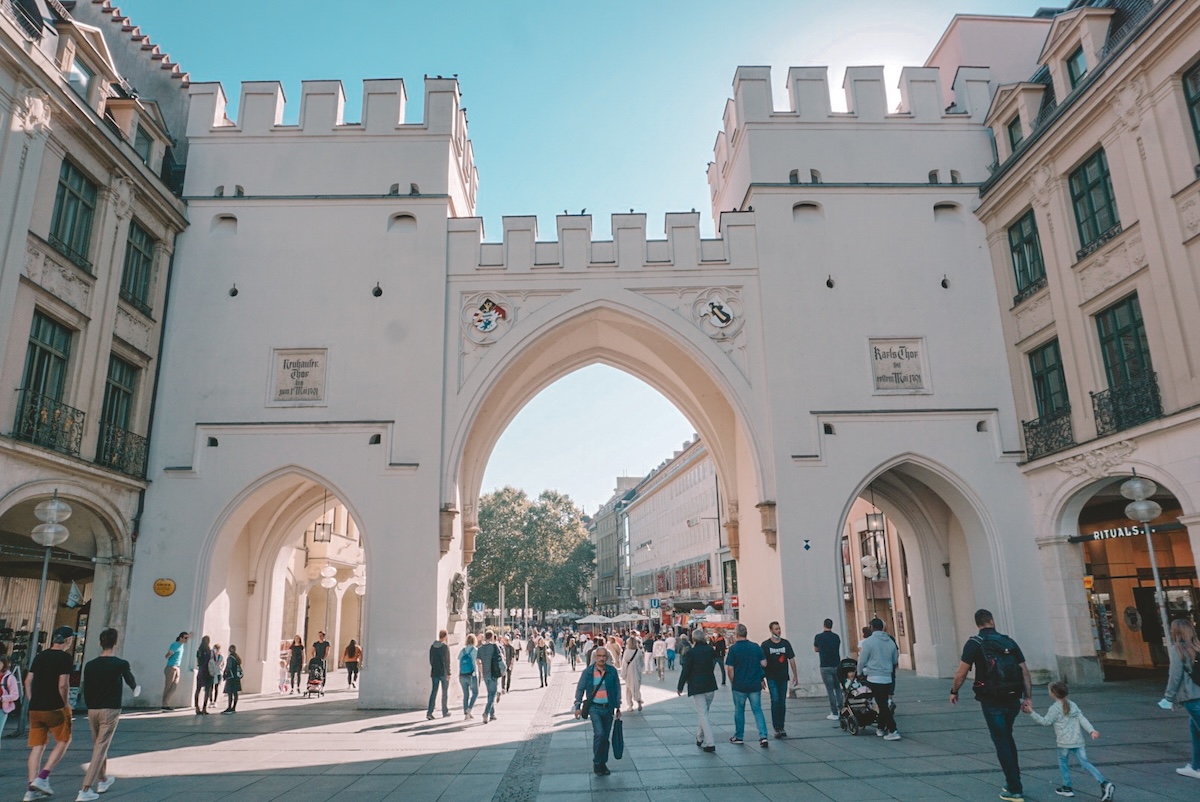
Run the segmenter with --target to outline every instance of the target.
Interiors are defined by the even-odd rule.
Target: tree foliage
[[[480,498],[479,526],[474,557],[468,571],[471,601],[481,601],[488,607],[498,607],[498,584],[505,582],[505,605],[510,608],[523,606],[524,582],[529,581],[529,606],[540,611],[582,609],[584,596],[594,573],[594,547],[588,539],[582,512],[567,495],[551,490],[544,491],[535,499],[530,499],[523,490],[505,487]]]

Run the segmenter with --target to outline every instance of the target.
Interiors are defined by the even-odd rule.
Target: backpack
[[[210,677],[216,678],[221,676],[221,664],[215,656],[209,658],[208,665],[208,673]]]
[[[980,644],[987,669],[983,679],[976,679],[973,686],[976,696],[997,699],[1023,693],[1025,686],[1017,644],[1009,638],[999,635],[971,637]]]
[[[490,668],[492,677],[497,678],[502,677],[505,673],[505,666],[501,656],[499,647],[495,647],[492,652],[491,664]]]
[[[474,649],[464,648],[460,654],[459,660],[460,662],[460,674],[474,674],[475,666]]]
[[[1200,651],[1198,651],[1189,670],[1185,667],[1184,672],[1195,685],[1200,686]]]

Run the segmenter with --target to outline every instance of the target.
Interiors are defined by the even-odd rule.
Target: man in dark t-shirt
[[[727,648],[727,644],[722,632],[718,629],[713,636],[709,640],[709,645],[713,648],[720,677],[720,681],[722,686],[726,685],[727,679],[724,670],[719,668],[724,664]]]
[[[114,655],[118,634],[117,629],[109,628],[100,632],[99,639],[102,650],[101,655],[85,664],[83,675],[83,693],[88,712],[88,719],[93,739],[92,757],[76,802],[89,802],[108,790],[116,778],[107,774],[107,755],[117,726],[122,705],[122,682],[128,685],[137,697],[140,693],[128,662]]]
[[[448,692],[451,673],[450,662],[450,651],[447,644],[448,632],[444,629],[439,632],[438,638],[431,646],[429,650],[429,656],[432,686],[427,709],[427,720],[432,720],[434,716],[434,709],[439,687],[441,688],[442,717],[447,718],[450,714],[448,708]]]
[[[827,618],[823,623],[824,630],[814,637],[813,650],[818,653],[821,676],[827,692],[831,713],[826,717],[830,720],[838,720],[842,701],[842,691],[837,676],[837,668],[841,659],[841,637],[832,631],[833,621]]]
[[[765,661],[765,675],[771,703],[771,715],[775,738],[786,738],[787,734],[785,730],[786,704],[789,676],[793,684],[798,683],[798,673],[796,667],[794,650],[789,641],[781,637],[781,627],[778,621],[774,621],[769,624],[771,636],[760,644]]]
[[[1021,802],[1024,798],[1016,746],[1012,734],[1014,722],[1021,711],[1032,712],[1031,677],[1022,652],[1016,642],[996,631],[993,615],[986,608],[975,612],[975,621],[980,634],[969,639],[964,646],[959,666],[953,679],[950,698],[951,704],[957,704],[959,690],[970,670],[974,667],[974,687],[1000,763],[1007,783],[1000,798],[1009,802]],[[1024,689],[995,695],[988,691],[988,666],[985,641],[995,649],[1010,650],[1018,663],[1023,677]]]
[[[494,672],[493,668],[500,667],[503,672],[503,659],[499,646],[495,641],[495,633],[489,628],[484,634],[484,643],[477,649],[477,660],[479,664],[480,675],[483,679],[488,696],[483,715],[483,720],[485,724],[496,719],[494,707],[497,696],[498,681],[502,675]]]
[[[69,678],[73,668],[72,648],[74,643],[75,633],[71,627],[64,626],[53,630],[51,647],[35,656],[25,679],[25,691],[29,704],[29,724],[28,743],[30,750],[28,765],[28,788],[24,800],[35,800],[53,793],[49,781],[49,774],[65,754],[71,740],[72,713],[69,701]],[[56,742],[43,767],[41,760],[51,734]]]

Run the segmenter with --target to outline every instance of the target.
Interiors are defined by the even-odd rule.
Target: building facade
[[[596,550],[596,571],[593,578],[593,588],[590,597],[592,611],[611,617],[629,611],[629,540],[625,509],[639,481],[638,477],[618,476],[613,496],[604,503],[588,523],[589,538]]]
[[[1151,547],[1159,567],[1172,617],[1198,617],[1197,556],[1200,552],[1200,459],[1200,362],[1193,345],[1198,339],[1200,288],[1200,6],[1188,2],[1119,0],[1103,4],[1076,3],[1054,18],[1033,72],[997,90],[986,120],[996,140],[998,160],[982,189],[978,216],[986,226],[1025,453],[1021,469],[1029,484],[1048,609],[1062,672],[1094,680],[1167,664],[1155,599]],[[1162,515],[1153,522],[1153,547],[1139,525],[1127,518],[1120,487],[1134,472],[1157,483]]]
[[[29,654],[45,549],[31,541],[35,506],[55,494],[73,507],[66,540],[52,549],[39,628],[43,634],[64,623],[78,628],[76,666],[100,648],[89,633],[108,626],[124,628],[129,611],[129,586],[147,477],[147,447],[174,242],[188,223],[173,164],[181,145],[188,78],[140,32],[97,7],[54,0],[0,2],[0,210],[0,441],[0,642],[20,660]]]

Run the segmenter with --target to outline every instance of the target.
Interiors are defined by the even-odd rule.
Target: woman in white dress
[[[627,693],[627,701],[631,711],[636,701],[638,710],[642,711],[643,703],[641,692],[642,658],[644,650],[640,639],[634,632],[626,639],[620,662],[622,679],[624,682]]]

